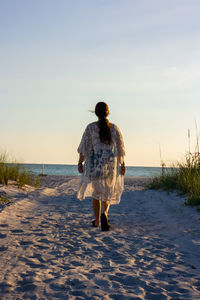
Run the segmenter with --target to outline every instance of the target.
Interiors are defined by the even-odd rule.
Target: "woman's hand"
[[[121,166],[121,175],[125,175],[126,171],[126,168],[124,162]]]
[[[82,162],[79,162],[78,165],[78,171],[79,173],[83,173],[83,166]]]
[[[78,171],[79,173],[83,173],[84,170],[83,167],[84,156],[81,152],[79,156]]]

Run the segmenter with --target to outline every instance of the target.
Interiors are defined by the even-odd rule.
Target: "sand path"
[[[200,299],[200,213],[196,212],[194,208],[183,206],[184,198],[178,196],[174,193],[169,195],[163,192],[144,190],[134,180],[126,179],[126,187],[120,205],[110,207],[110,217],[111,229],[108,233],[91,227],[92,213],[90,199],[81,202],[75,198],[79,178],[67,178],[67,180],[55,180],[38,190],[33,190],[20,195],[19,199],[11,205],[6,207],[0,214],[0,299],[160,299]]]

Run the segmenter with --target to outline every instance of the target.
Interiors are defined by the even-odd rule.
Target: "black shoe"
[[[104,213],[102,214],[101,215],[101,227],[102,231],[109,231],[110,226],[106,215]]]
[[[99,227],[95,224],[95,220],[93,220],[92,223],[92,227]]]

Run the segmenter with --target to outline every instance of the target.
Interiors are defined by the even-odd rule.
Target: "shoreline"
[[[81,177],[81,175],[77,175],[70,176],[66,175],[48,175],[44,176],[39,176],[41,186],[50,186],[54,185],[55,186],[56,184],[65,180],[69,181],[71,179],[80,179]],[[130,185],[132,184],[139,187],[144,187],[151,181],[151,177],[143,176],[124,176],[124,185]],[[36,176],[37,178],[37,175]]]
[[[44,173],[48,175],[53,175],[72,176],[79,176],[78,170],[77,169],[77,165],[67,165],[45,164],[47,165],[39,164],[24,164],[25,168],[33,174],[36,175],[42,174]],[[125,176],[141,176],[150,177],[158,175],[161,173],[161,167],[133,166],[126,166],[126,172]]]

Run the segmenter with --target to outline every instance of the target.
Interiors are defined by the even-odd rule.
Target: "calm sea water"
[[[44,174],[51,175],[64,175],[68,176],[79,175],[76,165],[67,165],[49,164],[45,164],[44,167]],[[128,166],[126,172],[126,176],[130,176],[143,177],[143,176],[150,177],[158,175],[162,174],[161,173],[161,168],[159,167],[140,167]],[[22,164],[22,166],[25,166],[27,170],[31,171],[31,173],[38,175],[42,173],[43,172],[42,165],[40,164]]]

